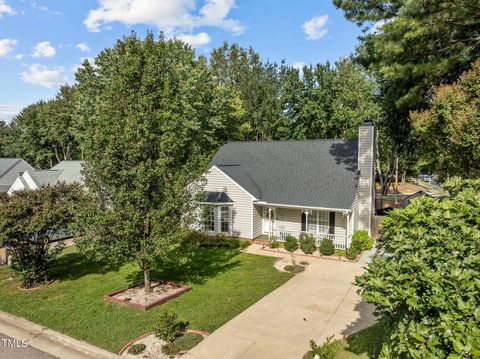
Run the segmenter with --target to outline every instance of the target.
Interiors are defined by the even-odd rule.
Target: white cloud
[[[15,58],[13,59],[20,60],[23,58],[23,54],[17,54],[13,57]]]
[[[0,39],[0,57],[4,57],[14,50],[14,47],[17,42],[16,40],[12,39]]]
[[[0,104],[0,120],[6,121],[7,123],[11,121],[11,119],[19,113],[23,107],[26,107],[24,105],[4,104]]]
[[[28,71],[25,71],[20,74],[22,82],[30,83],[50,88],[64,84],[69,81],[63,73],[63,67],[58,67],[53,69],[49,69],[48,67],[37,64],[31,64]]]
[[[183,41],[191,45],[192,47],[197,48],[205,45],[209,43],[211,40],[208,34],[204,32],[200,32],[202,33],[194,34],[181,34],[175,37],[179,38],[178,39]]]
[[[6,3],[6,0],[0,0],[0,19],[2,18],[2,14],[13,15],[17,13]]]
[[[294,62],[292,66],[293,68],[298,70],[301,71],[305,65],[305,63],[301,61],[297,61],[299,62]]]
[[[89,31],[99,32],[102,24],[106,24],[114,22],[120,22],[126,25],[144,24],[156,26],[168,35],[174,35],[183,32],[190,32],[194,29],[201,26],[211,26],[224,29],[236,34],[240,34],[244,31],[244,27],[238,20],[227,17],[231,9],[235,7],[235,0],[206,0],[203,7],[196,11],[196,0],[165,0],[161,1],[143,0],[98,0],[99,4],[98,9],[90,10],[83,23]]]
[[[306,35],[307,39],[312,40],[316,40],[321,38],[325,36],[328,31],[326,26],[328,19],[328,15],[324,15],[320,16],[317,16],[305,22],[302,26]]]
[[[80,43],[75,46],[75,48],[79,49],[82,52],[88,52],[90,51],[90,47],[84,42],[82,43]]]
[[[32,55],[34,57],[51,57],[55,56],[56,52],[56,51],[54,47],[50,45],[49,41],[43,41],[45,42],[40,42],[34,47],[34,51]]]
[[[78,68],[82,66],[84,61],[87,60],[88,60],[91,66],[96,67],[93,57],[82,57],[80,58],[79,59],[79,63],[71,67],[71,71],[75,73],[78,69]]]

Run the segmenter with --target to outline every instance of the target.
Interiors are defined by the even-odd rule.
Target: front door
[[[276,227],[276,209],[274,208],[264,208],[264,217],[263,215],[264,221],[263,220],[264,225],[263,227],[264,229],[264,233],[272,233],[275,231]]]

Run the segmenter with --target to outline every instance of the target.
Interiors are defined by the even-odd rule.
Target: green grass
[[[385,335],[386,331],[384,326],[380,323],[377,324],[362,330],[341,340],[334,342],[337,351],[335,357],[337,359],[370,359],[377,358],[382,348],[383,343],[386,339]],[[302,359],[312,359],[314,358],[313,354],[309,352]],[[321,343],[316,343],[320,345]]]
[[[51,273],[56,280],[53,284],[35,291],[21,291],[17,289],[18,280],[8,280],[13,276],[9,268],[0,268],[0,310],[17,315],[55,330],[113,352],[117,352],[129,341],[151,330],[160,312],[166,310],[177,313],[180,320],[187,322],[190,328],[212,332],[292,277],[292,274],[279,272],[273,268],[274,258],[241,253],[237,250],[222,248],[200,248],[187,266],[162,270],[156,268],[152,270],[152,278],[171,280],[192,286],[192,290],[175,299],[146,312],[105,301],[103,295],[142,281],[142,274],[138,267],[132,263],[115,266],[104,266],[88,261],[73,248],[66,249]]]

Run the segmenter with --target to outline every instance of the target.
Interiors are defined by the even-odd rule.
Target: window
[[[320,211],[318,212],[319,216],[319,233],[325,233],[325,234],[329,233],[329,223],[330,225],[329,218],[329,212],[325,211]]]
[[[204,222],[205,230],[210,231],[215,231],[215,215],[216,207],[212,206],[208,206],[204,208]]]
[[[229,207],[227,206],[223,206],[221,207],[220,208],[220,216],[221,232],[229,232],[230,230],[229,211]]]
[[[311,233],[315,233],[317,232],[317,228],[318,220],[317,211],[310,211],[310,213],[308,215],[308,220],[307,231]]]

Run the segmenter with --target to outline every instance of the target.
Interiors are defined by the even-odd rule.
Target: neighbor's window
[[[221,232],[229,232],[230,228],[229,219],[229,207],[227,206],[222,206],[221,209],[220,217],[221,219]]]
[[[205,230],[210,231],[214,231],[215,229],[215,213],[216,207],[212,206],[208,206],[204,208],[204,222]]]

